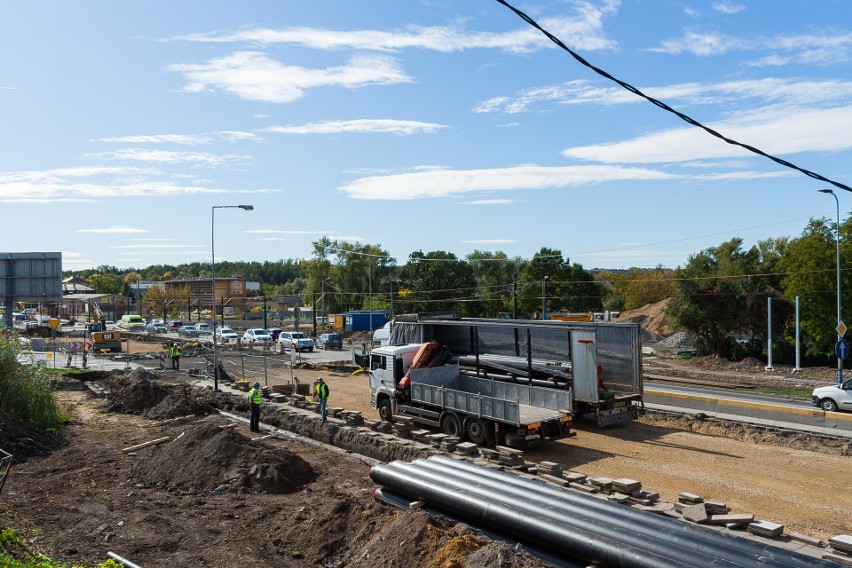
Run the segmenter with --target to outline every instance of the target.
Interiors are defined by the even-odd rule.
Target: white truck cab
[[[421,344],[408,344],[410,345],[380,347],[372,350],[370,357],[370,407],[378,410],[382,420],[390,421],[392,417],[392,403],[396,386],[411,366],[417,351],[421,348]]]

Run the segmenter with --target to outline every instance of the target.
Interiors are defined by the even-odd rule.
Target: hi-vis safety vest
[[[262,401],[262,397],[260,389],[256,388],[252,388],[248,394],[248,398],[251,404],[260,405]]]
[[[170,349],[170,357],[179,357],[181,353],[180,352],[180,348],[175,346]]]
[[[329,395],[329,390],[327,385],[323,382],[316,386],[316,391],[321,399],[328,399]]]

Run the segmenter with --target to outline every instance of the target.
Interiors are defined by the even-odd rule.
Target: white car
[[[288,348],[289,348],[300,352],[306,350],[313,353],[314,347],[314,343],[312,339],[302,332],[282,332],[278,338],[278,342],[282,350]]]
[[[216,338],[229,341],[233,340],[237,340],[239,337],[237,333],[232,329],[228,327],[217,327],[216,332]]]
[[[848,379],[841,385],[836,385],[820,387],[815,389],[812,394],[812,403],[825,411],[837,411],[841,410],[852,411],[852,379]]]
[[[272,343],[273,339],[266,329],[260,328],[254,328],[252,329],[248,329],[243,335],[242,339],[243,343]]]

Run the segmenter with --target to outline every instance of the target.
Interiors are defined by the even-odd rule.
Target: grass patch
[[[743,392],[747,392],[764,394],[779,395],[807,400],[811,400],[812,390],[790,389],[766,387],[755,386],[755,387],[748,389],[735,389],[736,391]]]
[[[13,529],[3,527],[0,531],[0,567],[7,568],[86,568],[82,565],[68,564],[54,560],[31,549],[28,543]],[[108,559],[104,562],[97,564],[95,568],[122,568],[122,564],[112,559]]]

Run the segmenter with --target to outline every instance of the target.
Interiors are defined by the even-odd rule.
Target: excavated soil
[[[0,526],[14,528],[27,537],[32,548],[74,565],[93,566],[106,559],[110,550],[142,566],[281,567],[302,566],[363,567],[388,566],[541,568],[546,564],[505,543],[493,541],[465,526],[418,511],[404,512],[374,502],[368,463],[322,444],[272,438],[265,438],[212,413],[214,405],[225,406],[226,396],[188,386],[186,380],[154,380],[139,370],[133,378],[115,373],[100,382],[110,390],[108,399],[95,398],[90,392],[71,389],[57,391],[58,402],[73,418],[60,441],[1,415],[3,448],[40,450],[24,464],[16,460],[0,499]],[[129,451],[121,450],[166,437],[168,441]],[[180,416],[161,420],[150,419],[155,408],[159,416]],[[27,437],[34,441],[16,446],[15,440]]]

